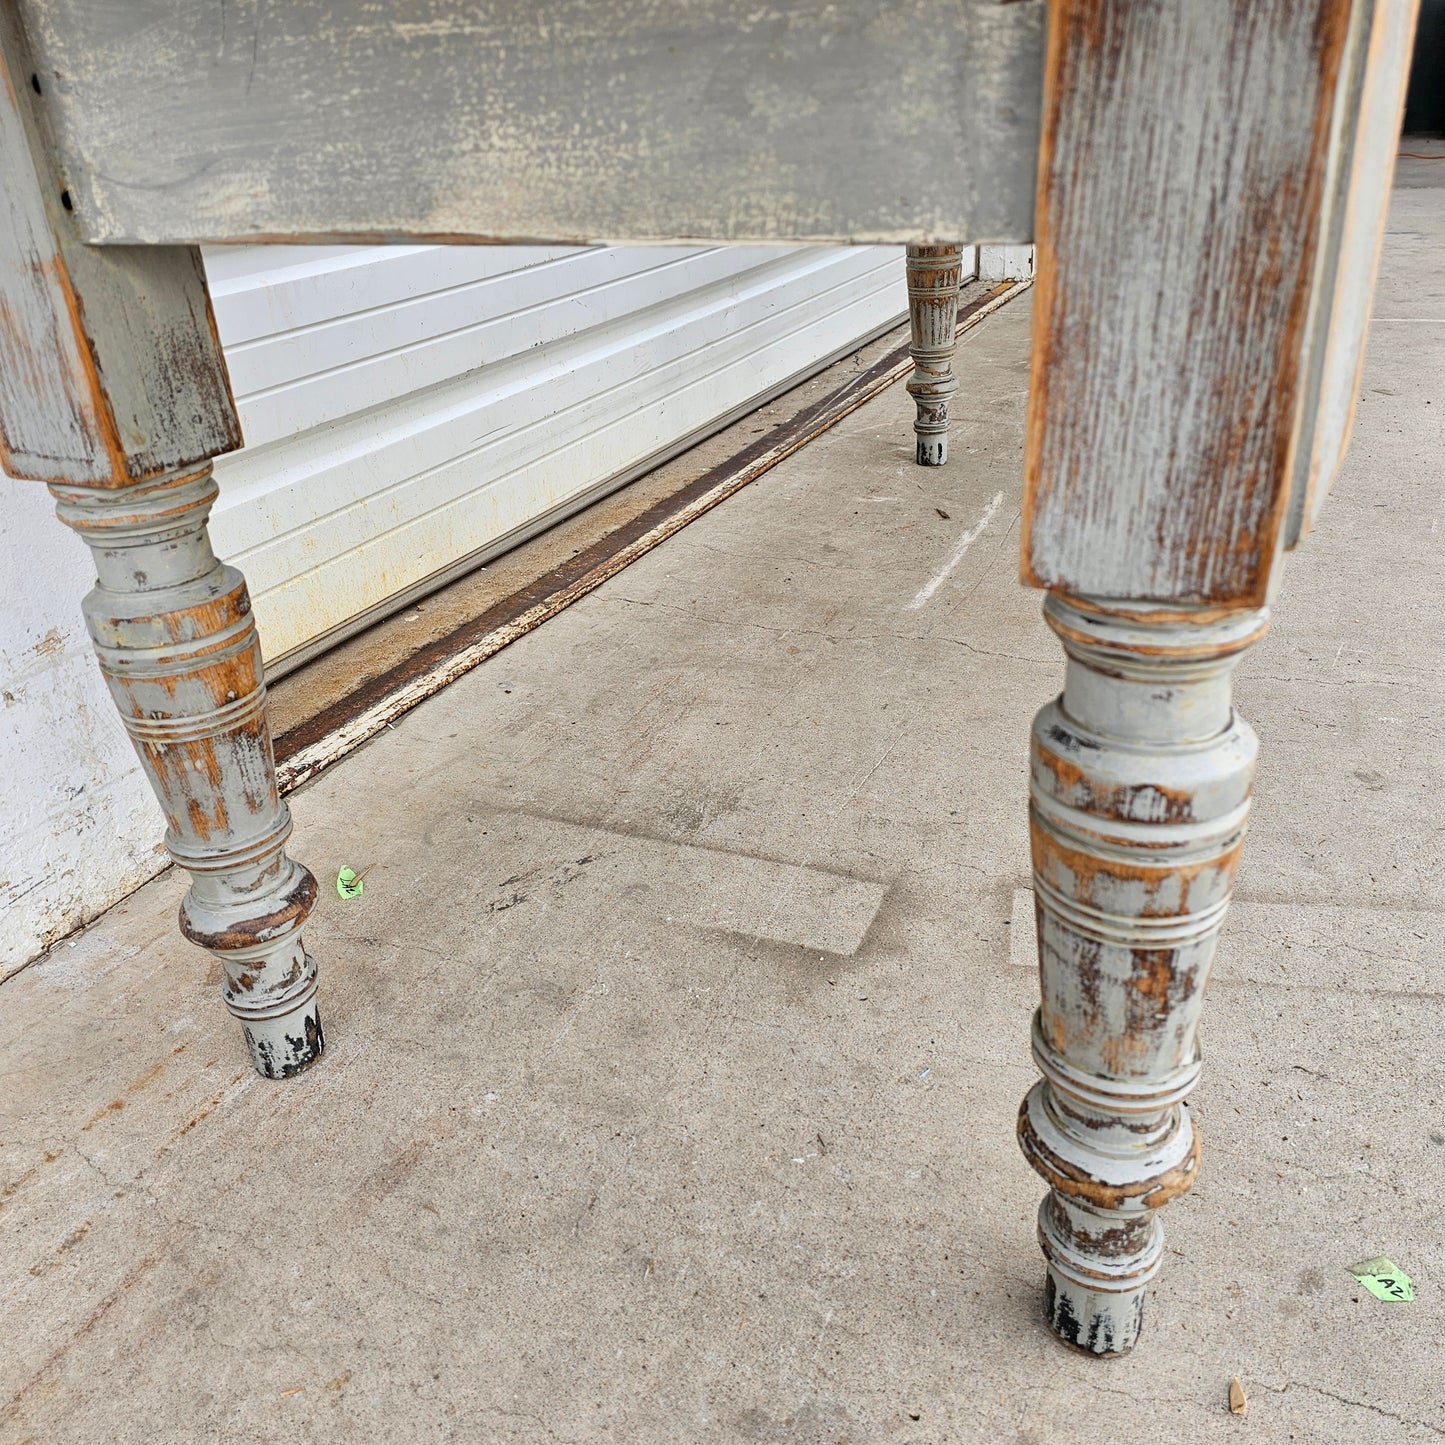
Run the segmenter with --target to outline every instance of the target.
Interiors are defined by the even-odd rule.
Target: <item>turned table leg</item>
[[[99,581],[82,605],[104,676],[169,823],[165,845],[193,881],[179,913],[182,933],[222,961],[224,1002],[240,1023],[256,1069],[269,1078],[290,1077],[319,1058],[324,1042],[316,1001],[317,971],[299,932],[317,897],[316,879],[283,851],[292,823],[277,790],[259,642],[243,576],[217,560],[211,548],[206,521],[217,491],[209,464],[118,491],[52,485],[59,517],[88,543]]]
[[[1295,5],[1143,5],[1124,0],[1053,0],[1049,7],[1022,548],[1024,581],[1048,589],[1045,614],[1068,655],[1064,693],[1039,713],[1032,734],[1030,810],[1041,999],[1031,1042],[1041,1075],[1018,1117],[1022,1152],[1050,1187],[1039,1214],[1048,1324],[1065,1342],[1100,1355],[1129,1350],[1140,1334],[1146,1289],[1162,1261],[1161,1206],[1191,1187],[1199,1152],[1184,1100],[1201,1072],[1195,1037],[1205,986],[1242,846],[1257,744],[1230,704],[1230,675],[1243,650],[1263,634],[1283,549],[1299,537],[1341,455],[1346,406],[1322,412],[1322,397],[1350,395],[1360,352],[1409,45],[1413,0],[1311,0]]]
[[[960,276],[960,252],[957,243],[936,245],[907,245],[906,269],[911,333],[910,353],[915,367],[905,387],[916,403],[916,462],[924,466],[938,466],[946,463],[949,420],[949,401],[959,385],[951,369],[955,349]]]
[[[1139,1337],[1146,1286],[1158,1271],[1163,1247],[1159,1209],[1193,1184],[1199,1149],[1184,1100],[1201,1072],[1195,1033],[1211,962],[1243,846],[1256,749],[1255,735],[1230,706],[1230,673],[1243,652],[1268,626],[1263,609],[1217,614],[1136,604],[1104,604],[1053,593],[1044,610],[1068,657],[1065,691],[1038,714],[1033,727],[1030,816],[1042,1003],[1033,1023],[1033,1055],[1044,1079],[1027,1095],[1017,1125],[1023,1152],[1051,1188],[1039,1212],[1039,1237],[1047,1262],[1046,1310],[1052,1327],[1067,1342],[1101,1355],[1123,1352]]]
[[[49,483],[61,518],[89,544],[99,580],[83,607],[107,683],[168,821],[167,849],[192,878],[180,917],[183,934],[221,959],[225,1003],[239,1020],[256,1069],[268,1077],[292,1076],[319,1058],[324,1044],[316,1000],[316,970],[299,932],[317,897],[315,878],[284,852],[291,821],[277,790],[259,645],[244,578],[215,559],[206,528],[216,491],[210,460],[242,443],[198,250],[188,247],[88,246],[80,237],[74,199],[56,183],[58,171],[34,106],[42,87],[14,8],[0,5],[0,142],[4,196],[0,209],[0,460],[12,475]]]

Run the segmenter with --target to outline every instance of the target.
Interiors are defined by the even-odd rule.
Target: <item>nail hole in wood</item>
[[[38,74],[32,73],[30,80],[31,86],[36,94],[42,94],[42,87],[39,79]]]
[[[68,212],[73,212],[73,203],[70,194],[68,190],[63,190],[60,197],[61,203],[64,209]]]

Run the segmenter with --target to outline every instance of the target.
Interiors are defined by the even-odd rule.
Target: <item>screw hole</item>
[[[38,74],[32,73],[30,80],[31,86],[36,94],[42,94],[42,87],[39,79]]]
[[[63,208],[68,212],[73,212],[74,207],[71,196],[68,190],[62,190],[60,198]]]

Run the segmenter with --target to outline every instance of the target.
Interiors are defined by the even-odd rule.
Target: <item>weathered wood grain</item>
[[[1030,240],[1042,61],[1042,0],[839,0],[827,5],[758,5],[752,0],[334,0],[237,0],[202,8],[184,0],[20,0],[55,116],[60,151],[83,230],[91,241],[172,243],[234,239],[349,237],[580,241],[665,239],[889,241]]]
[[[13,476],[103,486],[120,486],[233,449],[241,441],[197,251],[186,249],[93,248],[82,243],[64,180],[53,164],[37,110],[44,83],[31,66],[10,5],[0,6],[0,331],[0,461]]]
[[[1353,14],[1332,134],[1324,226],[1305,347],[1306,365],[1300,436],[1292,470],[1285,545],[1292,548],[1310,529],[1344,458],[1358,395],[1371,302],[1391,190],[1419,0],[1361,0]]]
[[[1264,601],[1279,543],[1301,402],[1304,331],[1320,242],[1323,184],[1351,0],[1177,4],[1153,0],[1056,0],[1050,9],[1037,219],[1038,273],[1026,479],[1023,580],[1105,597],[1243,604]]]

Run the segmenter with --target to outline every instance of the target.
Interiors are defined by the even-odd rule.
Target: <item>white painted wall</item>
[[[207,253],[214,299],[248,445],[216,465],[221,494],[211,524],[217,552],[247,572],[268,660],[316,646],[467,560],[476,561],[669,454],[758,396],[777,389],[906,313],[901,248],[454,248],[408,247],[230,248]],[[86,547],[55,520],[45,487],[0,476],[0,970],[2,978],[161,869],[163,823],[98,673],[78,607],[94,580]]]
[[[162,818],[99,673],[80,612],[80,600],[95,582],[87,547],[54,517],[52,499],[44,486],[0,475],[0,791],[0,978],[10,972],[163,868]]]
[[[977,253],[977,276],[981,281],[990,282],[1030,279],[1034,276],[1035,264],[1035,248],[1031,245],[981,245]]]

